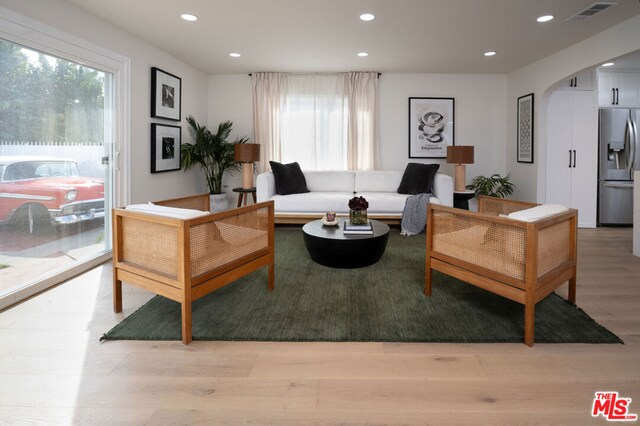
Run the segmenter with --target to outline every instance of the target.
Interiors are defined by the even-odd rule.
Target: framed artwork
[[[409,97],[409,158],[446,158],[447,146],[454,146],[454,98],[433,98]]]
[[[534,163],[534,121],[534,94],[532,93],[518,98],[517,113],[517,162],[522,163]]]
[[[181,126],[176,126],[151,123],[151,173],[155,173],[179,170],[181,157]]]
[[[162,118],[175,121],[181,121],[181,78],[175,76],[152,66],[151,71],[151,117]]]

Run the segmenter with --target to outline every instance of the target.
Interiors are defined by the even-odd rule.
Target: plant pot
[[[228,209],[229,205],[228,200],[225,193],[220,194],[210,194],[210,212],[217,212],[222,211]]]

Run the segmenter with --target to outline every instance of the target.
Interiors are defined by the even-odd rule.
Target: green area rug
[[[266,267],[193,303],[193,340],[265,341],[452,342],[523,342],[524,306],[439,273],[435,272],[432,298],[423,296],[425,260],[425,236],[404,237],[392,228],[385,254],[377,264],[360,269],[336,269],[324,267],[313,262],[306,251],[300,228],[276,229],[275,290],[268,293]],[[598,324],[585,313],[553,293],[536,305],[535,343],[623,343],[617,336]],[[181,312],[179,303],[156,296],[102,337],[107,340],[181,340]]]

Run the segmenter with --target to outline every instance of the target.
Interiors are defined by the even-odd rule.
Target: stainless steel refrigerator
[[[599,165],[598,188],[598,224],[607,225],[631,225],[633,221],[633,170],[640,170],[640,148],[638,140],[638,127],[640,127],[640,109],[616,109],[599,109]]]

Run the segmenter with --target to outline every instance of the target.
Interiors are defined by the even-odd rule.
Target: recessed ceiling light
[[[229,53],[229,56],[236,58],[241,57],[241,54],[240,53],[232,52],[233,53]]]
[[[553,15],[544,15],[537,18],[537,22],[539,22],[541,23],[550,21],[555,18],[554,17]]]
[[[363,21],[371,21],[375,19],[375,15],[374,15],[370,13],[365,13],[360,15],[360,19]]]
[[[602,67],[609,67],[614,65],[614,63],[612,62],[608,62],[603,64],[602,63]]]
[[[363,57],[367,57],[369,54],[366,52],[360,52],[356,54],[358,55],[356,56]]]
[[[186,21],[193,22],[198,20],[198,17],[192,14],[186,13],[184,13],[180,15],[182,19]]]
[[[488,56],[487,57],[496,55],[496,52],[494,51],[488,51],[484,53],[484,56]]]

